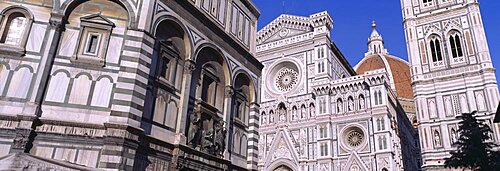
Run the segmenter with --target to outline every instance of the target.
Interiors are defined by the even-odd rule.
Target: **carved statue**
[[[439,147],[441,146],[440,133],[437,131],[434,132],[434,137],[435,145]]]
[[[274,113],[272,111],[269,115],[269,122],[270,124],[274,123],[275,117]]]
[[[285,122],[286,120],[286,109],[282,108],[280,108],[279,111],[279,121],[281,122]]]
[[[362,96],[359,101],[360,105],[359,103],[360,109],[364,109],[365,107],[365,100]]]
[[[211,130],[204,130],[203,133],[203,139],[202,143],[203,151],[206,153],[215,155],[214,144],[213,139],[213,133],[214,135],[213,129],[209,129]]]
[[[337,101],[337,112],[340,113],[342,112],[342,101]]]
[[[348,102],[348,109],[349,111],[353,111],[354,109],[354,103],[353,99],[349,99]]]
[[[218,123],[217,123],[215,128],[216,132],[215,145],[215,151],[217,155],[222,156],[224,152],[225,148],[225,142],[227,131],[223,126],[224,125],[220,122]]]
[[[453,128],[451,131],[451,139],[452,143],[456,143],[457,141],[457,135],[455,130]]]
[[[194,148],[200,145],[201,137],[201,120],[197,115],[196,113],[192,113],[191,116],[191,123],[189,127],[188,136],[188,143]]]

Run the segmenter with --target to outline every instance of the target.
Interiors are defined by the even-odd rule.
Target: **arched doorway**
[[[279,166],[275,169],[272,171],[294,171],[292,169],[287,166],[283,165]]]

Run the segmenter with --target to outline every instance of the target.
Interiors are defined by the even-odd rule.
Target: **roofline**
[[[351,75],[352,76],[357,75],[357,74],[353,68],[342,53],[338,48],[334,42],[330,39],[330,43],[332,48],[332,50],[334,53],[338,58],[347,70]]]
[[[252,0],[241,0],[245,6],[247,6],[252,13],[257,17],[255,18],[259,18],[261,14],[260,10]]]

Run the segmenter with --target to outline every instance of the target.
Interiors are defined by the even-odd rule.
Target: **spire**
[[[364,55],[377,54],[386,54],[387,52],[387,51],[384,47],[384,42],[382,37],[378,32],[376,28],[378,26],[374,20],[372,23],[372,32],[369,38],[368,39],[368,52]]]

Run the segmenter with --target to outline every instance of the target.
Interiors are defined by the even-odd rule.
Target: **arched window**
[[[11,8],[3,13],[1,29],[1,34],[0,43],[7,45],[23,48],[25,47],[31,26],[33,19],[30,13],[24,9],[20,8]]]
[[[374,95],[375,105],[378,105],[379,103],[378,104],[379,100],[378,91],[375,91]]]
[[[379,150],[383,150],[383,145],[382,138],[380,137],[378,137],[378,140]]]
[[[462,57],[463,57],[463,52],[461,44],[461,37],[460,37],[458,32],[455,32],[451,34],[449,38],[449,41],[451,49],[451,53],[453,58]]]
[[[380,118],[377,118],[376,122],[377,124],[377,131],[383,130],[381,128],[381,122]]]
[[[378,96],[379,96],[378,100],[379,100],[378,104],[382,104],[383,103],[382,92],[380,91],[378,91]]]
[[[434,62],[438,62],[443,60],[442,55],[441,47],[441,43],[438,37],[437,36],[433,36],[430,41],[430,45],[432,60]]]
[[[381,127],[380,125],[381,129],[381,130],[385,130],[385,119],[383,118],[380,119],[380,123]]]

